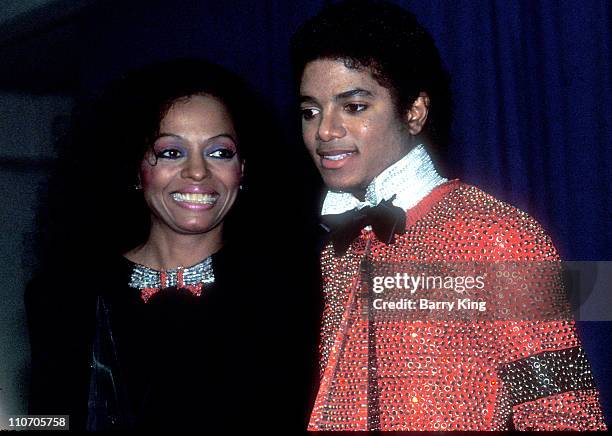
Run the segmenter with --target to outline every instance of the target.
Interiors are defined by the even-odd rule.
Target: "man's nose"
[[[200,154],[190,155],[187,160],[183,169],[182,170],[181,175],[186,178],[190,178],[194,180],[200,180],[204,178],[208,175],[208,171],[206,159]]]
[[[324,142],[327,142],[344,137],[346,134],[346,130],[342,122],[342,117],[332,111],[326,114],[322,114],[320,118],[320,122],[317,133],[318,139]]]

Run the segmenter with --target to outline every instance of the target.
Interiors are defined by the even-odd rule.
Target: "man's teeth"
[[[336,161],[341,160],[352,154],[352,152],[348,152],[350,153],[346,153],[335,155],[328,155],[322,157],[325,159]]]
[[[185,202],[205,204],[213,204],[217,201],[218,195],[211,194],[189,193],[173,193],[171,196],[175,201],[180,202]]]

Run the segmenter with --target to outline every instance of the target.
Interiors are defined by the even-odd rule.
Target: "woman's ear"
[[[143,189],[140,173],[138,172],[136,176],[136,182],[134,185],[134,189],[137,191],[139,191]]]
[[[418,135],[422,130],[426,122],[428,114],[430,102],[429,96],[425,92],[421,92],[417,98],[413,103],[411,107],[406,114],[406,120],[408,127],[409,133],[414,136]]]
[[[244,189],[243,182],[245,174],[245,160],[242,160],[241,165],[241,172],[239,189],[242,190]]]

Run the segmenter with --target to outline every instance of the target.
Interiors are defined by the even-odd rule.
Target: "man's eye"
[[[208,156],[220,159],[229,159],[233,158],[236,154],[234,150],[223,148],[212,151],[208,155]]]
[[[168,159],[177,159],[183,156],[180,150],[174,149],[166,149],[156,153],[155,155],[159,160],[159,158]]]
[[[305,120],[310,120],[314,118],[319,112],[319,110],[318,109],[310,108],[305,108],[301,109],[302,118]]]
[[[353,113],[360,112],[366,110],[368,106],[364,104],[356,103],[350,103],[344,106],[345,111]]]

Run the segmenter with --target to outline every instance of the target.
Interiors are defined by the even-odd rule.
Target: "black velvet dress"
[[[70,429],[108,430],[119,429],[175,429],[192,430],[233,429],[245,432],[259,428],[303,429],[302,415],[307,414],[303,388],[309,376],[309,366],[291,350],[305,346],[292,332],[291,322],[300,317],[283,315],[283,309],[270,303],[271,294],[262,294],[260,269],[251,267],[231,256],[225,248],[212,256],[215,282],[198,297],[183,289],[169,288],[160,291],[144,304],[139,290],[128,286],[134,264],[122,257],[66,277],[43,276],[32,282],[26,293],[32,350],[32,380],[30,414],[70,414]]]

